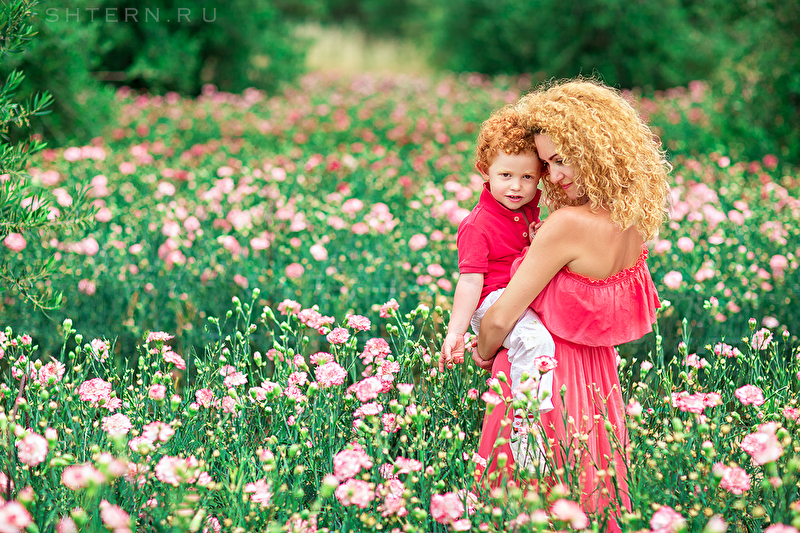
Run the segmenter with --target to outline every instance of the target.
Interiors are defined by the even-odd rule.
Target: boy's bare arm
[[[445,366],[452,369],[453,363],[462,363],[465,351],[464,336],[469,327],[471,318],[477,307],[483,287],[484,276],[480,273],[470,273],[460,275],[455,291],[451,315],[439,360],[439,370],[444,371]]]

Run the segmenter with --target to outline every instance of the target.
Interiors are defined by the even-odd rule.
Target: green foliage
[[[490,74],[540,73],[541,77],[570,77],[579,74],[590,75],[597,73],[609,84],[623,87],[644,86],[663,88],[684,84],[693,79],[703,79],[717,64],[719,51],[716,42],[693,18],[693,13],[678,0],[657,3],[616,0],[569,1],[541,0],[530,2],[515,0],[488,1],[484,0],[441,1],[415,3],[418,16],[407,35],[427,43],[437,66],[455,71],[474,71]]]
[[[800,53],[800,2],[760,1],[756,2],[736,1],[720,6],[720,13],[728,28],[731,51],[724,60],[714,79],[714,85],[720,104],[712,118],[725,138],[730,139],[732,151],[754,159],[765,153],[773,153],[796,162],[800,160],[800,130],[796,127],[800,119]]]
[[[20,71],[12,71],[0,89],[0,193],[0,237],[6,246],[14,252],[22,251],[26,247],[25,234],[45,235],[48,230],[73,228],[84,226],[93,218],[94,210],[87,204],[84,191],[78,190],[72,203],[59,211],[52,210],[48,198],[43,198],[41,189],[32,185],[26,172],[26,167],[30,157],[44,148],[44,144],[37,139],[13,140],[26,132],[33,117],[45,115],[54,99],[48,93],[32,95],[29,102],[21,104],[16,101],[17,93],[25,77]],[[0,262],[0,292],[11,291],[20,295],[28,302],[41,309],[55,309],[61,305],[62,297],[60,292],[49,293],[42,285],[57,269],[53,256],[43,257],[37,261],[20,260],[21,255],[15,252],[11,258],[6,254]],[[1,24],[0,57],[20,52],[35,33],[33,27],[29,24],[36,2],[21,0],[10,4],[4,4]]]
[[[24,90],[32,94],[48,88],[55,98],[52,114],[35,123],[45,136],[63,146],[70,139],[88,140],[101,134],[114,105],[113,90],[104,84],[110,82],[156,93],[175,91],[188,95],[198,95],[204,84],[213,84],[221,89],[239,92],[250,86],[274,92],[282,83],[292,82],[303,69],[303,56],[306,44],[292,35],[292,28],[272,3],[253,0],[236,0],[220,5],[199,1],[182,2],[167,0],[148,3],[146,7],[135,8],[120,0],[97,2],[78,0],[67,6],[43,5],[34,22],[40,36],[26,52],[0,68],[0,74],[17,68],[26,72],[27,82]]]

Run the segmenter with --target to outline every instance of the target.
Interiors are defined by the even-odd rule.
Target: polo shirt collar
[[[537,215],[540,192],[537,192],[533,200],[524,206],[521,211],[514,212],[501,204],[493,197],[489,187],[489,181],[484,182],[479,202],[488,210],[496,214],[507,218],[511,218],[520,212],[524,212],[525,216],[531,217],[531,221]],[[532,204],[537,207],[531,207]]]

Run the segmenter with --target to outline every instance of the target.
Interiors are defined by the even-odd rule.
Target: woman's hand
[[[471,355],[473,360],[477,366],[487,372],[491,372],[492,367],[496,356],[491,358],[487,360],[483,359],[480,355],[477,348],[477,337],[470,344],[469,348],[470,348]]]

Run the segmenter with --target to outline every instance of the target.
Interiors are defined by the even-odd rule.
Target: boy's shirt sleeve
[[[459,273],[463,274],[470,273],[477,273],[486,274],[489,269],[489,244],[487,234],[471,222],[463,225],[459,229],[457,237],[457,243],[459,262]]]

